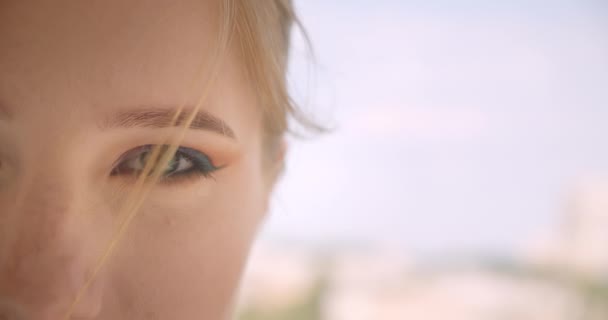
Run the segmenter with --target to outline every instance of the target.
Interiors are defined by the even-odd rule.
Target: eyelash
[[[162,183],[181,182],[189,179],[208,178],[213,178],[213,173],[221,168],[214,165],[210,158],[206,154],[190,148],[184,147],[178,147],[173,157],[165,167],[176,171],[167,174],[163,172],[158,181]],[[155,145],[144,145],[128,151],[120,157],[116,164],[111,171],[111,176],[137,176],[145,166],[148,160],[146,157],[150,155]],[[179,167],[184,165],[185,161],[189,168],[178,171]],[[161,145],[161,152],[165,151],[170,146],[166,145]],[[127,166],[135,164],[138,168],[128,168]]]

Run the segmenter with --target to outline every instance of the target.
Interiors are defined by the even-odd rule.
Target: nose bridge
[[[8,212],[2,213],[9,216],[9,228],[0,239],[4,251],[0,256],[0,301],[3,297],[34,309],[63,308],[84,283],[90,268],[92,258],[87,252],[86,226],[82,219],[88,215],[79,212],[79,206],[82,189],[67,175],[61,175],[58,171],[34,173],[24,179],[17,188],[14,204],[8,204]]]
[[[40,173],[26,178],[18,189],[12,214],[17,225],[18,234],[14,234],[17,241],[31,246],[38,247],[38,251],[50,251],[57,246],[62,246],[70,232],[70,225],[73,221],[76,207],[76,189],[67,177],[57,174]]]

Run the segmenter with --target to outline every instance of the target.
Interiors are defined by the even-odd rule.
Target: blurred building
[[[575,191],[571,204],[567,209],[563,235],[562,263],[578,273],[599,277],[605,277],[608,281],[608,180],[590,179],[580,184]]]
[[[527,261],[537,265],[557,268],[567,272],[573,273],[581,277],[602,280],[608,280],[608,179],[595,178],[581,180],[568,196],[561,223],[558,228],[551,230],[540,236],[527,250]]]
[[[576,298],[570,293],[562,288],[539,281],[522,280],[480,269],[434,274],[432,277],[412,277],[409,281],[394,279],[393,283],[381,288],[367,277],[367,282],[363,279],[354,279],[348,286],[335,288],[329,291],[326,301],[324,319],[333,320],[370,320],[375,319],[398,320],[404,319],[441,320],[445,319],[462,320],[513,319],[530,320],[569,320],[576,319],[580,309]]]
[[[248,266],[245,283],[241,291],[241,305],[252,307],[261,312],[265,312],[280,309],[286,306],[294,305],[307,298],[315,285],[320,273],[319,262],[315,255],[304,249],[286,248],[281,248],[268,244],[256,246],[252,256],[252,263]]]
[[[447,266],[439,271],[427,271],[420,265],[416,265],[402,255],[369,252],[356,254],[352,253],[335,254],[330,264],[319,263],[310,252],[297,254],[294,250],[273,248],[257,255],[258,263],[251,265],[244,292],[243,309],[255,309],[260,316],[240,319],[289,319],[284,316],[272,316],[274,309],[277,314],[294,306],[312,306],[320,308],[312,313],[318,316],[309,320],[396,320],[409,319],[432,320],[438,319],[471,320],[504,319],[539,320],[568,320],[581,319],[583,304],[576,292],[572,292],[558,283],[499,272],[479,266],[451,269]],[[320,296],[314,297],[311,293],[319,282],[323,282],[323,290]],[[306,299],[320,299],[320,303],[311,303]],[[299,310],[303,313],[312,311]]]
[[[487,261],[469,261],[465,264],[440,264],[430,265],[398,251],[377,250],[337,251],[329,257],[299,248],[263,245],[258,247],[246,279],[242,304],[244,309],[263,310],[257,317],[242,317],[241,320],[276,319],[341,320],[433,320],[437,319],[466,320],[508,319],[529,320],[608,320],[608,184],[598,180],[591,180],[579,185],[567,200],[563,222],[542,241],[531,245],[527,253],[505,267],[497,267]],[[292,310],[281,313],[273,317],[273,310]]]

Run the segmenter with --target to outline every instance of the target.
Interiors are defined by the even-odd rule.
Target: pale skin
[[[64,318],[74,299],[92,273],[115,233],[122,217],[120,209],[135,182],[130,175],[116,172],[116,167],[132,168],[138,162],[124,154],[143,146],[162,144],[164,138],[181,130],[156,123],[183,104],[195,105],[206,83],[205,68],[197,81],[197,69],[211,59],[219,18],[217,4],[207,0],[125,1],[121,0],[0,1],[0,194],[0,319],[58,320]],[[154,186],[116,248],[72,312],[71,319],[226,319],[230,317],[234,297],[251,242],[266,211],[272,183],[264,157],[262,114],[234,47],[230,47],[201,111],[202,116],[196,127],[187,130],[182,145],[193,154],[207,158],[217,169],[211,175],[173,175],[180,178],[163,180]],[[193,166],[187,157],[181,164],[185,169]]]

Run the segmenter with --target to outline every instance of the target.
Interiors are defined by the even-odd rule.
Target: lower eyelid
[[[204,173],[195,169],[190,172],[186,174],[178,174],[174,176],[164,177],[159,178],[159,184],[165,186],[169,186],[186,185],[193,184],[197,182],[203,182],[209,180],[215,181],[215,175],[212,173]]]

